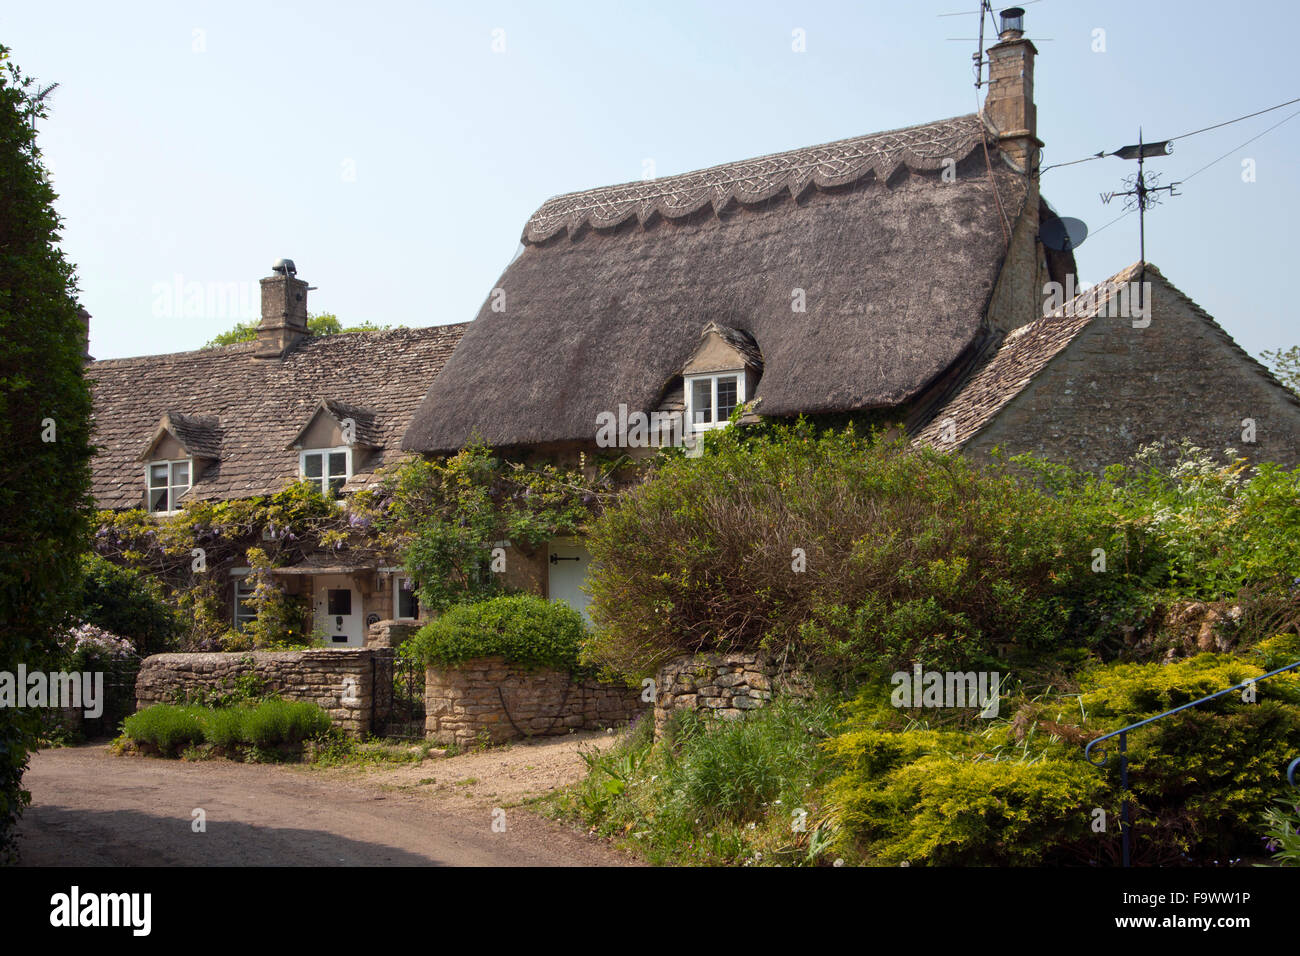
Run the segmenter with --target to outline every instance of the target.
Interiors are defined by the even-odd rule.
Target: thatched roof
[[[1079,294],[1051,314],[1011,331],[985,362],[974,369],[965,382],[914,437],[913,444],[927,444],[943,450],[958,450],[994,421],[999,413],[1014,399],[1097,318],[1114,312],[1109,303],[1125,285],[1137,282],[1144,271],[1139,261]],[[1300,406],[1299,400],[1267,368],[1248,354],[1208,313],[1170,283],[1150,261],[1145,266],[1146,281],[1156,281],[1179,298],[1257,373],[1278,388],[1287,401]]]
[[[640,183],[582,192],[547,201],[525,225],[523,250],[509,266],[415,416],[402,447],[422,451],[456,450],[476,435],[494,446],[593,439],[597,415],[626,403],[630,409],[656,409],[710,321],[745,332],[758,345],[764,370],[756,392],[765,415],[848,411],[903,404],[953,363],[975,339],[1004,257],[1005,240],[991,175],[1008,218],[1015,219],[1025,198],[1024,180],[1003,164],[991,141],[992,175],[985,164],[985,126],[972,115]],[[957,176],[945,182],[945,159]],[[791,308],[801,294],[806,311]]]
[[[355,455],[354,474],[344,491],[367,487],[378,468],[402,456],[398,443],[430,382],[436,377],[467,326],[461,325],[342,334],[306,339],[276,361],[254,359],[256,342],[181,353],[92,362],[87,366],[94,402],[96,455],[92,462],[94,498],[100,508],[132,508],[144,505],[144,468],[140,460],[164,427],[193,455],[214,460],[201,471],[185,500],[237,498],[274,492],[298,478],[299,454],[290,446],[314,413],[324,407],[338,418],[351,417],[357,422],[357,441],[366,453]]]

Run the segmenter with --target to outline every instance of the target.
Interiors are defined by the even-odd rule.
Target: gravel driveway
[[[516,805],[519,801],[579,778],[583,769],[578,747],[605,745],[606,739],[576,734],[410,765],[359,770],[323,770],[297,765],[250,765],[218,760],[194,762],[109,754],[103,743],[43,751],[34,756],[23,781],[34,797],[19,826],[21,863],[34,866],[237,865],[394,865],[585,866],[632,865],[635,861],[575,831],[546,820]],[[193,832],[195,809],[205,811],[206,832]]]

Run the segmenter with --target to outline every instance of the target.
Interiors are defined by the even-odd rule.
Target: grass
[[[358,741],[352,738],[340,736],[317,742],[313,748],[311,762],[316,766],[329,768],[346,767],[358,768],[372,766],[395,765],[420,762],[426,759],[436,745],[428,740],[414,745],[411,741],[381,740]]]
[[[686,711],[673,716],[661,741],[652,741],[652,723],[643,719],[616,745],[605,752],[583,751],[589,774],[583,781],[542,801],[541,808],[551,816],[580,822],[658,864],[745,865],[822,862],[830,825],[818,803],[817,793],[829,766],[821,744],[835,721],[837,702],[829,698],[810,702],[784,699],[739,721],[708,719]]]

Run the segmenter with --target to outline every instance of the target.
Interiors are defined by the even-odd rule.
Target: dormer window
[[[317,486],[324,497],[336,497],[352,474],[351,449],[347,446],[333,448],[306,450],[300,452],[300,476]]]
[[[371,464],[370,457],[382,447],[383,440],[376,413],[372,410],[331,399],[321,399],[314,407],[288,448],[299,451],[300,477],[315,484],[326,498],[337,496],[358,467],[364,470]]]
[[[192,466],[190,459],[150,462],[146,467],[147,492],[148,510],[152,513],[170,514],[180,510],[180,498],[190,489]]]
[[[762,371],[762,358],[755,340],[748,332],[709,321],[703,330],[695,351],[682,370],[683,397],[679,400],[684,404],[688,435],[725,427],[734,411],[751,400],[755,394]]]
[[[701,431],[725,426],[736,407],[746,402],[745,387],[745,375],[741,370],[726,373],[703,375],[691,375],[686,377],[687,415],[692,431]]]
[[[197,482],[201,483],[220,464],[221,433],[219,421],[216,417],[187,414],[172,410],[163,414],[137,460],[144,467],[145,501],[148,512],[158,514],[173,514],[181,509],[181,499]]]

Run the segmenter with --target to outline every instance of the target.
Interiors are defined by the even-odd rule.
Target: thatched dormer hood
[[[476,435],[496,446],[593,439],[598,414],[619,408],[653,410],[697,347],[702,330],[712,321],[749,333],[761,354],[763,371],[756,393],[764,416],[854,411],[905,404],[938,378],[975,343],[1007,249],[1004,222],[1014,222],[1027,200],[1026,179],[1006,165],[981,118],[971,115],[657,179],[560,196],[545,203],[525,224],[522,253],[510,264],[425,398],[403,440],[404,449],[434,452],[456,450]]]

